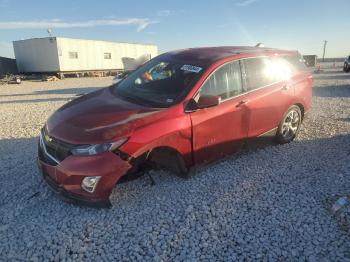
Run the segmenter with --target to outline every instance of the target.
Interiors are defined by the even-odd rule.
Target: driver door
[[[193,136],[193,149],[195,163],[198,164],[215,160],[225,155],[231,154],[239,150],[247,136],[248,128],[247,110],[246,105],[247,101],[247,97],[243,92],[240,65],[240,61],[232,61],[221,66],[217,69],[209,76],[201,87],[195,99],[197,102],[201,95],[213,95],[221,97],[221,102],[219,105],[198,110],[189,114],[192,122]]]

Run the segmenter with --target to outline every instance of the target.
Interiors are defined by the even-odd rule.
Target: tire
[[[183,178],[187,178],[188,176],[188,170],[186,166],[185,162],[182,156],[176,151],[172,149],[166,148],[159,148],[151,152],[149,158],[148,156],[148,161],[156,168],[163,168],[172,172],[178,176]]]
[[[343,68],[344,72],[349,72],[350,70],[349,65],[346,63],[345,63]]]
[[[301,111],[299,107],[295,105],[292,105],[287,111],[284,115],[278,127],[278,129],[276,135],[276,139],[279,144],[283,144],[288,143],[294,140],[298,133],[299,132],[302,120],[302,116]]]

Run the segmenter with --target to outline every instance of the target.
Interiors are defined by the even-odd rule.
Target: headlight
[[[78,146],[72,149],[71,152],[73,155],[84,156],[96,155],[107,151],[112,151],[116,149],[126,142],[128,138],[124,138],[112,143],[104,144],[90,145]]]
[[[82,189],[90,193],[92,193],[94,192],[97,185],[101,177],[99,176],[91,176],[89,177],[85,177],[82,182],[81,185]]]

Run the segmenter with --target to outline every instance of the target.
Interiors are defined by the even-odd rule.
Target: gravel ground
[[[334,70],[315,75],[313,108],[309,117],[304,123],[298,139],[290,144],[279,146],[271,145],[227,158],[219,162],[200,169],[195,176],[187,180],[182,179],[163,171],[152,171],[156,183],[153,187],[147,176],[117,186],[111,197],[112,209],[95,209],[80,207],[63,202],[54,195],[41,180],[36,167],[36,151],[39,129],[52,112],[77,94],[87,92],[111,83],[111,78],[100,78],[68,79],[56,82],[25,82],[21,85],[0,86],[0,176],[1,180],[0,205],[0,260],[95,260],[99,257],[104,260],[150,260],[154,261],[213,260],[343,261],[350,261],[350,204],[334,214],[330,208],[339,196],[350,195],[350,75]]]

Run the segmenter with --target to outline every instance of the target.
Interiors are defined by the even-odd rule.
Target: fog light
[[[82,189],[90,193],[92,193],[94,192],[97,185],[101,177],[99,176],[91,176],[89,177],[85,177],[82,182],[81,185]]]

